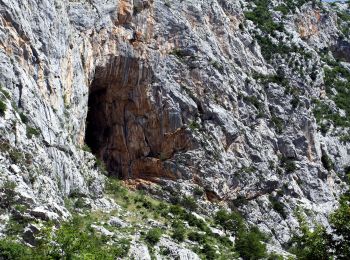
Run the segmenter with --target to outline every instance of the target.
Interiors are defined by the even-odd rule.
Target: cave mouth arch
[[[159,124],[157,116],[152,109],[149,100],[149,96],[147,92],[147,88],[151,83],[153,77],[153,73],[146,61],[138,58],[126,56],[112,57],[106,65],[97,67],[95,71],[95,75],[89,89],[88,108],[85,131],[85,142],[90,148],[92,153],[99,159],[103,161],[109,174],[122,179],[135,178],[132,174],[135,173],[135,162],[140,158],[152,156],[160,149],[159,140],[160,133],[154,132],[151,126]],[[140,166],[136,172],[147,172],[144,166]]]

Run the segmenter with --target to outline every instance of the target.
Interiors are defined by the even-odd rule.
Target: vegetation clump
[[[145,237],[146,243],[147,241],[150,245],[154,245],[159,242],[162,235],[162,233],[161,229],[157,228],[152,228],[154,229],[150,229],[147,233]]]
[[[179,221],[175,221],[172,226],[173,228],[172,238],[180,242],[184,241],[186,237],[186,231],[185,227],[183,223]]]
[[[262,259],[266,257],[267,257],[266,244],[261,241],[266,240],[266,237],[256,228],[252,228],[246,231],[240,231],[237,236],[235,243],[235,249],[244,260],[257,259]]]
[[[260,29],[264,32],[268,33],[272,33],[275,30],[283,31],[284,29],[283,25],[277,23],[273,21],[271,11],[270,13],[269,7],[270,1],[266,0],[255,0],[254,3],[256,6],[252,11],[246,12],[245,11],[245,15],[246,19],[253,21],[258,27]]]
[[[350,102],[349,104],[348,99],[350,92],[350,71],[343,66],[339,61],[332,60],[328,57],[324,57],[323,60],[327,65],[324,69],[325,75],[324,79],[326,88],[326,92],[329,97],[333,100],[337,108],[330,107],[330,104],[317,100],[315,102],[314,115],[318,123],[320,124],[324,123],[325,120],[331,122],[336,127],[350,127]],[[345,112],[345,115],[341,115],[339,112],[339,108]]]
[[[30,140],[33,136],[39,136],[41,132],[39,129],[33,127],[27,126],[26,131],[27,136]]]
[[[72,220],[62,224],[57,231],[53,233],[53,226],[47,226],[46,228],[42,228],[38,237],[37,246],[32,248],[20,244],[14,240],[8,239],[0,240],[0,257],[7,259],[80,259],[114,259],[118,257],[125,257],[130,247],[130,241],[123,239],[111,245],[106,244],[106,239],[103,235],[99,234],[91,227],[92,221],[91,217],[84,217],[75,215]]]
[[[350,194],[348,191],[341,199],[339,208],[332,214],[329,219],[333,233],[328,233],[324,227],[317,225],[314,229],[310,229],[304,218],[298,214],[301,232],[299,235],[295,234],[291,241],[292,245],[290,249],[290,252],[296,255],[298,259],[303,259],[307,260],[316,259],[350,259]]]
[[[278,200],[279,199],[270,195],[269,198],[269,200],[271,204],[273,209],[277,212],[285,219],[287,216],[286,212],[285,211],[283,203]]]
[[[297,167],[294,161],[290,158],[286,157],[282,157],[281,160],[281,166],[285,169],[286,173],[291,173],[297,170]]]
[[[7,107],[5,103],[1,100],[0,101],[0,116],[4,116],[5,114],[6,109]]]

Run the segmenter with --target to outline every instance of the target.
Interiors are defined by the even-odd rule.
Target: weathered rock
[[[36,235],[40,232],[40,228],[32,224],[30,224],[24,229],[23,236],[22,236],[24,241],[29,244],[33,246],[36,246],[38,242],[35,235]]]
[[[138,243],[136,244],[132,244],[129,251],[128,256],[128,258],[132,259],[147,260],[151,260],[151,257],[149,252],[147,246],[143,244],[138,244]]]
[[[322,9],[307,3],[284,17],[280,12],[272,11],[274,21],[285,24],[285,31],[276,31],[270,43],[284,44],[288,53],[273,53],[273,59],[269,61],[264,56],[264,47],[256,40],[262,32],[252,21],[245,21],[244,12],[250,8],[249,1],[231,1],[213,0],[194,1],[100,0],[84,1],[22,0],[3,0],[0,7],[0,83],[7,94],[1,91],[0,96],[7,108],[0,116],[0,181],[10,180],[16,183],[13,193],[15,201],[28,205],[30,214],[39,219],[58,221],[70,217],[63,202],[66,196],[84,196],[94,209],[112,210],[118,208],[113,202],[103,197],[104,177],[93,155],[83,150],[85,141],[98,158],[105,163],[110,175],[121,177],[136,186],[147,188],[153,183],[159,184],[157,195],[168,199],[172,196],[190,195],[194,185],[202,186],[204,193],[198,203],[202,213],[209,214],[216,208],[214,202],[239,208],[250,221],[274,236],[276,244],[286,243],[298,224],[293,212],[300,206],[312,210],[319,221],[327,226],[327,216],[337,204],[337,199],[345,188],[335,171],[327,171],[321,161],[324,150],[334,162],[336,171],[342,173],[350,163],[350,144],[341,142],[336,135],[320,133],[313,114],[314,100],[325,99],[333,110],[337,110],[335,103],[327,99],[320,53],[326,48],[331,49],[338,45],[336,56],[347,56],[349,39],[340,39],[336,13],[327,6]],[[281,190],[287,218],[285,219],[271,208],[268,195]],[[134,256],[148,259],[149,255],[144,245],[132,250]],[[289,80],[289,89],[279,80],[282,75]],[[281,162],[283,156],[295,163],[287,165]],[[271,11],[278,2],[271,1]],[[279,76],[268,82],[263,82],[273,76]]]
[[[55,213],[46,209],[43,207],[37,207],[30,211],[30,215],[31,215],[42,220],[49,221],[56,221],[56,223],[59,219],[59,216]]]
[[[96,225],[92,224],[94,225],[91,225],[91,227],[101,234],[101,235],[109,237],[109,236],[113,236],[114,234],[115,233],[111,232],[102,226]]]
[[[109,222],[109,225],[120,228],[124,228],[129,226],[130,225],[119,218],[117,217],[113,217],[109,220],[108,224]]]
[[[182,260],[199,260],[200,258],[198,255],[188,249],[184,248],[170,240],[166,238],[162,238],[159,243],[158,246],[160,248],[167,251],[167,256],[170,258],[176,258]]]

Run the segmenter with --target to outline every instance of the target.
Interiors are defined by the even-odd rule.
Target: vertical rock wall
[[[96,197],[102,197],[103,178],[98,171],[92,154],[82,150],[85,140],[97,157],[104,161],[110,174],[127,179],[129,184],[145,187],[158,196],[168,199],[175,196],[192,196],[196,188],[204,189],[204,194],[198,202],[203,212],[209,212],[216,207],[212,202],[239,208],[250,222],[257,224],[264,230],[274,234],[282,244],[290,239],[290,231],[298,225],[293,212],[299,207],[310,210],[318,221],[327,224],[326,216],[335,207],[338,196],[345,189],[338,175],[350,163],[349,143],[343,144],[334,136],[320,134],[314,117],[312,100],[322,98],[324,85],[320,50],[338,43],[338,32],[335,14],[328,10],[329,15],[308,3],[283,19],[279,12],[274,12],[273,19],[285,22],[286,31],[275,37],[288,46],[294,45],[310,54],[307,60],[300,52],[291,52],[288,57],[277,54],[273,62],[267,62],[253,32],[260,33],[252,21],[245,21],[244,11],[248,10],[248,3],[233,1],[189,1],[103,0],[81,1],[31,0],[0,0],[0,83],[10,95],[0,94],[8,109],[0,119],[1,141],[9,145],[0,152],[2,182],[9,178],[15,180],[22,195],[32,199],[34,205],[45,205],[50,210],[63,214],[63,197],[73,193]],[[280,70],[288,77],[294,92],[289,92],[282,83],[275,80],[265,82],[261,79],[280,74]],[[279,199],[284,205],[285,217],[274,210],[268,198],[283,194]],[[31,162],[27,164],[10,156],[16,148],[22,154],[31,156]],[[335,163],[335,170],[326,170],[321,159],[326,152]],[[295,75],[293,63],[297,63],[305,76]],[[60,210],[53,209],[52,202],[56,202]],[[311,77],[313,67],[317,73]],[[12,170],[17,165],[21,170]]]

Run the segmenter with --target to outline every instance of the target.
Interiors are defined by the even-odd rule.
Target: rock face
[[[45,0],[0,0],[0,82],[2,86],[1,99],[7,107],[0,119],[0,182],[12,181],[16,183],[16,201],[25,201],[32,209],[42,205],[40,214],[66,219],[69,215],[63,204],[63,197],[76,194],[99,200],[103,195],[103,176],[98,169],[93,155],[83,149],[85,141],[97,157],[104,162],[110,174],[125,179],[129,184],[145,187],[158,196],[167,199],[176,195],[191,195],[199,186],[205,191],[199,201],[203,213],[207,214],[214,206],[212,202],[239,208],[249,221],[275,237],[277,244],[288,242],[293,229],[298,226],[294,212],[299,207],[309,210],[317,221],[327,225],[326,215],[333,210],[345,186],[339,177],[350,163],[350,143],[341,141],[334,133],[321,133],[314,117],[314,100],[328,100],[324,93],[325,85],[321,54],[327,47],[330,51],[336,46],[333,56],[349,57],[349,40],[347,34],[340,39],[336,13],[327,6],[319,7],[307,3],[285,16],[278,11],[272,11],[272,18],[276,23],[283,22],[285,30],[269,38],[272,44],[281,43],[296,51],[289,51],[287,55],[276,52],[270,60],[264,54],[264,45],[255,39],[263,33],[260,27],[245,18],[245,12],[254,8],[246,1],[205,0],[201,1],[117,0],[67,1]],[[274,210],[271,197],[284,204],[284,215]],[[327,169],[323,159],[326,155],[334,163],[334,169]],[[281,78],[290,80],[287,88]],[[270,10],[279,4],[272,1]]]

